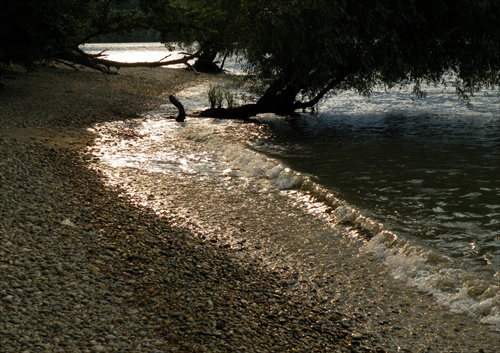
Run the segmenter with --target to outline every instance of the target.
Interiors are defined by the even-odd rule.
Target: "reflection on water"
[[[481,96],[473,100],[471,109],[449,93],[437,92],[432,100],[415,101],[399,91],[366,98],[350,94],[342,94],[325,102],[321,113],[315,117],[306,115],[290,120],[265,117],[268,128],[264,142],[253,144],[254,148],[282,161],[295,170],[312,175],[315,181],[360,210],[363,214],[380,223],[393,233],[380,233],[367,246],[367,250],[376,254],[392,269],[393,275],[426,292],[433,293],[439,302],[458,312],[493,313],[482,321],[500,325],[500,317],[497,303],[500,296],[500,99],[494,94]],[[482,280],[489,284],[483,294],[473,299],[470,291],[484,285]],[[453,265],[447,257],[454,258]]]
[[[435,295],[441,303],[456,311],[472,313],[484,317],[482,321],[500,325],[499,304],[500,234],[500,120],[494,104],[491,111],[465,109],[460,102],[451,105],[444,96],[427,106],[413,101],[400,104],[397,113],[392,106],[398,98],[369,99],[346,95],[324,103],[325,112],[317,116],[303,116],[293,119],[259,116],[260,124],[245,124],[238,122],[207,119],[190,119],[181,125],[163,118],[176,112],[174,107],[163,106],[139,119],[96,126],[96,132],[100,135],[94,152],[101,160],[103,170],[136,170],[142,173],[167,173],[191,192],[188,186],[203,181],[214,192],[204,191],[206,197],[216,197],[218,193],[230,192],[248,203],[247,191],[264,196],[291,189],[288,194],[310,212],[327,218],[331,215],[342,221],[338,225],[352,224],[378,234],[365,248],[381,257],[393,270],[394,276]],[[177,96],[199,105],[205,99],[206,87],[196,87]],[[127,181],[121,174],[109,178],[117,183],[141,183],[141,177],[131,172]],[[331,203],[320,205],[311,198],[311,194],[320,195]],[[212,204],[199,199],[199,208],[209,212]],[[164,194],[165,205],[175,207],[175,200]],[[360,211],[370,219],[359,216]],[[191,195],[197,201],[200,195]],[[344,200],[355,208],[347,207]],[[380,232],[380,223],[385,230]]]
[[[316,180],[352,204],[364,209],[365,213],[384,223],[387,229],[422,240],[434,248],[447,254],[464,260],[475,266],[486,266],[495,272],[500,271],[500,114],[494,115],[495,105],[489,113],[466,110],[459,115],[436,114],[419,116],[406,115],[388,115],[379,111],[383,103],[372,103],[373,107],[365,102],[364,109],[347,110],[340,99],[337,107],[338,115],[327,112],[314,117],[305,116],[286,122],[282,119],[268,118],[270,130],[268,144],[255,147],[282,160],[296,170],[314,175]],[[414,108],[410,113],[424,110]]]
[[[184,56],[179,50],[170,51],[161,43],[94,43],[90,44],[81,45],[81,49],[90,54],[97,54],[101,53],[109,60],[121,62],[149,62],[173,60],[181,58]],[[180,65],[183,67],[186,65]]]
[[[131,63],[138,62],[143,62],[170,61],[180,59],[186,56],[185,51],[180,48],[175,46],[171,42],[171,50],[161,43],[147,42],[139,42],[137,43],[90,43],[80,46],[82,50],[90,54],[102,54],[106,59],[114,61]],[[242,74],[241,65],[235,58],[229,57],[225,62],[224,69],[234,74]],[[168,65],[169,68],[186,68],[185,64]],[[188,62],[193,65],[194,60]]]

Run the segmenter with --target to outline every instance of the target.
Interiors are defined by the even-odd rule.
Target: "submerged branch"
[[[204,110],[199,113],[199,117],[209,117],[221,119],[235,119],[246,120],[257,115],[257,114],[262,113],[259,109],[259,106],[256,104],[248,104],[240,106],[229,108],[212,108]]]
[[[176,119],[177,122],[181,122],[185,121],[186,114],[185,111],[184,107],[182,104],[175,96],[171,95],[169,96],[169,100],[179,111],[179,113]]]

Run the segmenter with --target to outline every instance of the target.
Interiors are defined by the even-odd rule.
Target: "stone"
[[[360,340],[364,338],[362,337],[364,337],[362,333],[358,332],[353,332],[351,335],[351,337],[355,340]]]
[[[105,339],[107,342],[114,341],[118,338],[115,335],[111,334],[107,334],[105,337]]]
[[[12,303],[14,300],[14,296],[12,295],[8,295],[4,297],[3,296],[3,301],[7,303]]]
[[[58,312],[62,310],[63,309],[63,305],[60,303],[56,303],[52,305],[51,310],[55,312]]]

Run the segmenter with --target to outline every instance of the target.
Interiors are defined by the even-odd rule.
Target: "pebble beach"
[[[289,248],[278,251],[279,246],[262,240],[261,226],[242,219],[238,225],[240,236],[236,239],[222,239],[212,232],[194,229],[188,221],[161,216],[124,195],[120,187],[110,187],[98,169],[90,167],[89,152],[95,137],[90,129],[94,124],[137,117],[141,113],[165,103],[169,95],[201,82],[212,80],[210,76],[177,69],[121,69],[118,75],[107,75],[82,68],[78,71],[62,66],[45,66],[30,74],[17,70],[0,71],[0,219],[0,352],[151,352],[459,352],[494,353],[500,350],[500,335],[487,326],[474,324],[466,315],[454,315],[438,308],[432,298],[415,294],[391,278],[381,264],[366,265],[370,260],[353,251],[344,253],[328,278],[321,277],[322,270],[315,267],[316,278],[307,279],[315,257],[307,261],[307,266],[276,260],[270,267],[266,258],[293,258],[295,250],[304,246],[299,239],[289,239]],[[184,202],[188,208],[190,185],[173,185],[170,193],[178,193],[179,205],[171,204],[173,210]],[[265,212],[290,215],[297,210],[270,209]],[[300,225],[316,222],[303,216]],[[328,291],[335,282],[335,297]],[[222,208],[219,222],[225,220]],[[210,230],[221,226],[211,224]]]

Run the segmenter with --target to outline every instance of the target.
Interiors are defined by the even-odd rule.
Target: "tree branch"
[[[330,91],[335,88],[341,85],[345,80],[348,76],[358,71],[361,64],[357,58],[352,58],[345,66],[341,66],[336,74],[332,76],[328,82],[311,100],[304,102],[298,101],[294,103],[294,109],[302,109],[314,106]]]
[[[297,101],[294,105],[294,109],[302,109],[314,106],[315,105],[331,90],[342,83],[343,79],[344,78],[334,78],[336,79],[331,79],[325,87],[317,93],[315,97],[308,101],[304,102]]]
[[[184,107],[182,104],[175,96],[171,95],[169,96],[169,100],[179,111],[179,113],[176,119],[177,122],[181,122],[185,121],[185,117],[186,115]]]

